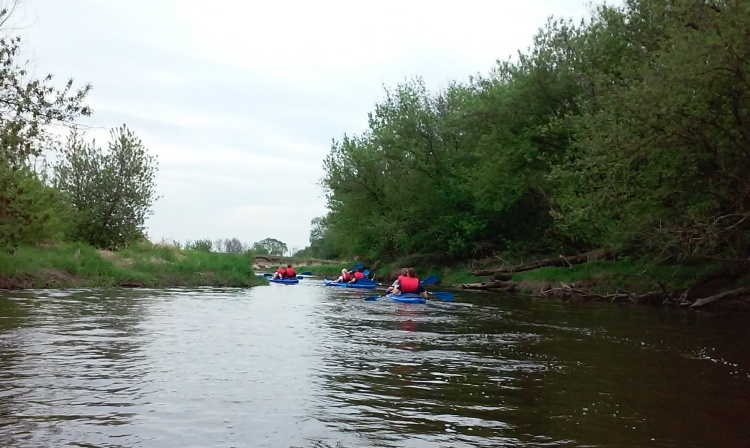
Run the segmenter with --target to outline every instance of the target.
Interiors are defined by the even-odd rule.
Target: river
[[[750,319],[746,312],[711,313],[594,303],[569,303],[512,296],[458,292],[455,304],[434,301],[425,306],[361,300],[368,293],[323,286],[319,280],[306,279],[296,286],[272,285],[246,289],[181,289],[49,290],[0,293],[0,446],[7,447],[694,447],[750,447]]]

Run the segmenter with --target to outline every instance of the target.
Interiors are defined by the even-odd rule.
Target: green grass
[[[512,279],[518,282],[526,281],[557,282],[569,283],[591,281],[593,290],[601,292],[605,291],[610,292],[618,288],[637,291],[660,290],[662,284],[665,288],[678,290],[686,288],[695,283],[696,280],[713,272],[717,267],[709,265],[693,266],[648,264],[638,261],[591,261],[586,263],[569,267],[547,267],[515,274]]]
[[[50,247],[20,247],[13,255],[5,254],[0,255],[0,287],[22,288],[55,287],[112,286],[118,285],[155,287],[176,286],[253,286],[264,282],[256,277],[252,268],[253,258],[251,254],[231,254],[202,252],[189,250],[182,251],[174,247],[145,243],[136,244],[124,250],[116,252],[99,251],[92,247],[81,243],[62,244]]]

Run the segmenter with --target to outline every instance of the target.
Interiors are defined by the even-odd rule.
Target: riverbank
[[[440,279],[439,285],[444,288],[518,293],[529,296],[570,300],[676,306],[697,308],[707,306],[726,306],[733,307],[750,305],[750,275],[738,266],[719,263],[674,264],[654,263],[626,258],[616,258],[608,254],[591,253],[578,258],[553,257],[541,260],[516,260],[500,264],[497,259],[476,260],[449,267],[434,266],[418,257],[380,265],[376,269],[376,279],[384,284],[394,280],[403,266],[415,266],[422,277],[436,273]],[[558,264],[551,266],[544,266],[549,263]]]
[[[253,268],[254,257],[250,254],[229,254],[177,249],[176,247],[143,242],[115,252],[96,249],[84,243],[69,243],[45,246],[22,246],[13,254],[0,254],[0,289],[59,288],[104,287],[115,286],[130,287],[224,286],[229,287],[247,287],[262,284],[266,281],[256,277]]]

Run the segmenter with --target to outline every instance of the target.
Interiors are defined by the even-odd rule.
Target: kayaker
[[[399,277],[395,280],[391,286],[387,288],[386,293],[387,294],[393,292],[394,288],[398,286],[400,278],[403,277],[407,277],[408,275],[408,270],[407,268],[403,268],[400,273]]]
[[[291,264],[288,264],[287,267],[284,272],[283,277],[284,278],[296,278],[296,273],[294,269]]]
[[[365,276],[361,269],[359,269],[353,274],[353,278],[348,282],[351,283],[355,283],[359,280],[363,278],[365,278]]]
[[[416,270],[413,268],[407,268],[407,277],[399,277],[398,284],[393,290],[393,295],[399,295],[403,293],[415,293],[420,295],[427,300],[428,295],[424,287],[420,282],[416,275]]]
[[[283,266],[279,266],[273,276],[274,279],[282,279],[286,271],[284,267]]]
[[[351,274],[348,272],[346,268],[342,269],[341,274],[336,281],[337,282],[341,283],[345,282],[349,282],[352,278]]]

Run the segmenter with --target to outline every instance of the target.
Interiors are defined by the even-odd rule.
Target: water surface
[[[459,293],[457,301],[474,306],[433,302],[426,306],[363,301],[364,292],[322,286],[320,281],[306,279],[296,286],[274,285],[245,289],[96,290],[11,292],[0,294],[0,446],[17,447],[535,447],[750,447],[750,331],[746,312],[714,314],[605,304],[573,304],[500,295]]]

